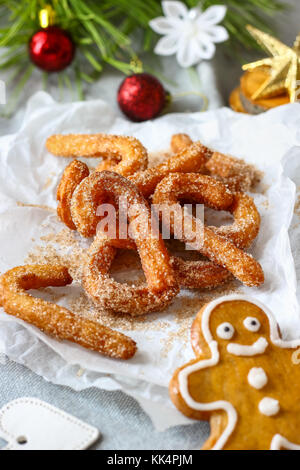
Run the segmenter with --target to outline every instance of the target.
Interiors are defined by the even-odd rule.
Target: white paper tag
[[[99,436],[99,432],[97,429],[53,406],[36,398],[24,397],[12,401],[5,405],[0,411],[0,436],[8,443],[2,450],[82,450],[87,448],[93,444]]]

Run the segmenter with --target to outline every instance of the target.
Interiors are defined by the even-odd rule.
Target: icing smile
[[[267,341],[264,337],[260,337],[256,342],[251,345],[243,345],[235,343],[229,343],[227,347],[227,351],[232,354],[238,356],[254,356],[259,355],[264,353],[268,345]]]

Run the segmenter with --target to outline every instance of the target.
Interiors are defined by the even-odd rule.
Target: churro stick
[[[71,134],[67,135],[53,135],[47,139],[46,144],[48,151],[57,156],[66,157],[77,157],[96,158],[101,157],[109,160],[109,169],[125,176],[131,175],[140,170],[144,170],[148,164],[148,155],[146,150],[139,140],[133,137],[98,134],[84,135],[86,134]],[[108,168],[101,163],[99,171]]]
[[[211,158],[206,162],[205,167],[206,172],[209,171],[210,175],[224,182],[230,190],[235,192],[244,191],[249,191],[253,185],[259,181],[259,176],[253,165],[248,164],[244,161],[235,157],[217,152],[211,151]],[[189,147],[193,142],[187,134],[174,134],[171,139],[171,150],[175,153],[180,152]]]
[[[89,170],[87,165],[77,160],[74,160],[67,166],[64,172],[58,187],[57,192],[57,198],[58,202],[57,213],[59,218],[64,222],[66,226],[72,230],[76,230],[76,227],[72,219],[70,207],[73,194],[75,190],[82,180],[89,176]]]
[[[229,155],[225,155],[215,151],[206,165],[207,171],[208,169],[212,176],[215,176],[222,180],[232,191],[249,191],[251,188],[258,180],[257,172],[253,166],[246,163],[242,160],[236,158]]]
[[[72,283],[72,279],[65,267],[57,265],[27,265],[12,269],[0,277],[0,302],[6,313],[21,319],[57,339],[71,341],[84,347],[114,358],[123,359],[130,359],[136,353],[136,344],[132,339],[120,333],[98,323],[75,315],[65,308],[32,296],[24,291],[49,286],[65,286]]]
[[[237,196],[229,191],[225,185],[211,177],[198,174],[186,174],[176,173],[164,178],[155,190],[153,201],[160,209],[160,215],[166,220],[170,221],[171,231],[177,238],[186,243],[190,243],[194,234],[197,238],[196,249],[216,264],[226,269],[242,282],[249,287],[261,285],[264,281],[264,276],[261,266],[254,258],[237,247],[233,242],[239,242],[239,246],[248,246],[258,233],[260,221],[259,215],[251,198],[244,199],[242,194]],[[218,210],[229,210],[236,214],[236,219],[230,230],[225,227],[216,228],[206,227],[200,219],[196,219],[193,215],[186,213],[179,203],[181,199],[196,201]],[[189,227],[189,233],[182,233],[181,226],[178,222],[178,215],[181,222],[184,218],[185,227]],[[170,208],[174,209],[170,218]],[[241,204],[240,211],[236,208]],[[256,218],[252,217],[255,212]],[[177,233],[179,228],[181,233]]]
[[[142,171],[137,172],[137,173],[129,178],[137,187],[142,194],[147,198],[153,193],[156,187],[164,177],[172,173],[180,172],[182,173],[199,172],[203,169],[205,164],[212,154],[213,153],[199,142],[196,142],[183,150],[179,153],[170,157],[160,164],[155,167]]]
[[[188,135],[183,133],[178,133],[180,134],[174,134],[171,139],[171,148],[172,152],[177,153],[181,152],[182,151],[187,147],[193,144],[192,140]]]

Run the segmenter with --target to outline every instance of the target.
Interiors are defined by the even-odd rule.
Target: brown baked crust
[[[25,291],[50,286],[65,286],[72,283],[72,279],[65,267],[58,265],[27,265],[12,269],[0,277],[0,300],[5,312],[18,318],[38,328],[45,333],[57,339],[71,341],[85,348],[95,351],[113,358],[128,359],[136,353],[136,344],[131,338],[98,323],[75,315],[67,309],[39,298],[34,297]]]

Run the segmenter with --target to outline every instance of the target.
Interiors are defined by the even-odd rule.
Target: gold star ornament
[[[296,102],[300,97],[300,32],[298,35],[293,47],[289,47],[274,37],[255,28],[249,25],[247,29],[249,32],[258,43],[271,57],[247,64],[243,66],[243,70],[251,71],[259,67],[265,67],[269,71],[269,76],[266,80],[255,92],[252,97],[253,100],[275,97],[287,92],[290,98],[290,102]]]

